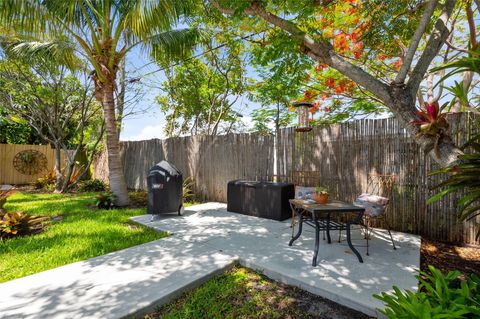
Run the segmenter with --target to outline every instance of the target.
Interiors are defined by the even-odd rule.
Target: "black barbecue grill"
[[[166,161],[162,161],[150,169],[147,177],[148,197],[147,213],[154,215],[176,212],[181,216],[183,213],[183,180],[182,173],[172,164]]]

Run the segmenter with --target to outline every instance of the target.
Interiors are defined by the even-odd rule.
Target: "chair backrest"
[[[392,192],[393,192],[393,188],[396,182],[396,175],[392,174],[368,174],[366,194],[367,193],[384,197],[391,198]]]

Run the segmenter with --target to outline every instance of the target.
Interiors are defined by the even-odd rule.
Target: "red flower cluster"
[[[334,88],[335,86],[335,79],[333,77],[329,77],[325,79],[325,85],[331,88]]]
[[[318,101],[316,102],[314,102],[312,106],[309,110],[312,115],[316,113],[317,112],[331,112],[331,107],[329,106],[321,107],[321,103]]]
[[[319,63],[320,64],[316,65],[315,70],[316,72],[320,72],[329,66],[325,65],[327,64]]]
[[[341,33],[334,38],[333,42],[333,46],[339,53],[344,54],[345,52],[349,50],[349,45],[347,42],[347,36],[343,33]]]
[[[313,96],[311,91],[310,90],[306,90],[304,93],[304,100],[307,101],[311,100]]]
[[[403,62],[401,58],[398,59],[392,63],[392,67],[396,70],[399,70],[400,69],[402,64],[403,64]]]

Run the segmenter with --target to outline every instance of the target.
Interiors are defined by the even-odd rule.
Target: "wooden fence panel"
[[[195,193],[205,200],[225,202],[227,181],[241,178],[265,178],[274,174],[274,166],[277,165],[277,175],[287,177],[295,171],[316,171],[319,175],[318,184],[328,186],[333,196],[350,202],[366,190],[367,178],[369,173],[396,174],[397,180],[392,196],[388,220],[395,230],[416,233],[436,239],[474,244],[480,244],[474,237],[478,228],[473,222],[457,222],[455,194],[431,205],[426,205],[426,200],[435,193],[430,189],[442,180],[445,176],[428,176],[428,172],[439,167],[422,152],[396,119],[368,119],[314,128],[310,133],[297,133],[290,127],[279,132],[276,146],[274,136],[255,134],[232,134],[221,136],[197,136],[122,143],[125,172],[128,188],[145,189],[148,169],[158,161],[165,159],[177,165],[185,177],[192,176],[195,181]],[[448,117],[451,135],[457,144],[461,145],[469,138],[468,133],[478,131],[479,116],[471,114],[453,114]],[[96,176],[105,176],[105,156],[101,156],[95,167]]]
[[[20,185],[32,183],[36,181],[39,178],[54,170],[55,164],[55,156],[54,149],[47,145],[30,145],[8,144],[0,144],[0,184],[16,184]],[[20,172],[15,168],[13,163],[15,155],[22,151],[26,151],[27,150],[35,150],[45,155],[47,161],[45,169],[33,175],[28,175]],[[62,155],[62,163],[64,162],[63,153]]]

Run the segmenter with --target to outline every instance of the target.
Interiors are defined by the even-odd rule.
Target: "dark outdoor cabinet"
[[[162,161],[150,169],[147,178],[148,195],[147,214],[158,214],[176,212],[180,215],[183,213],[183,180],[182,173],[172,164],[166,161]]]
[[[228,182],[227,189],[227,211],[234,212],[259,217],[277,220],[281,221],[290,218],[292,214],[290,209],[289,200],[294,198],[294,185],[289,183],[263,182],[258,182],[238,180]]]

